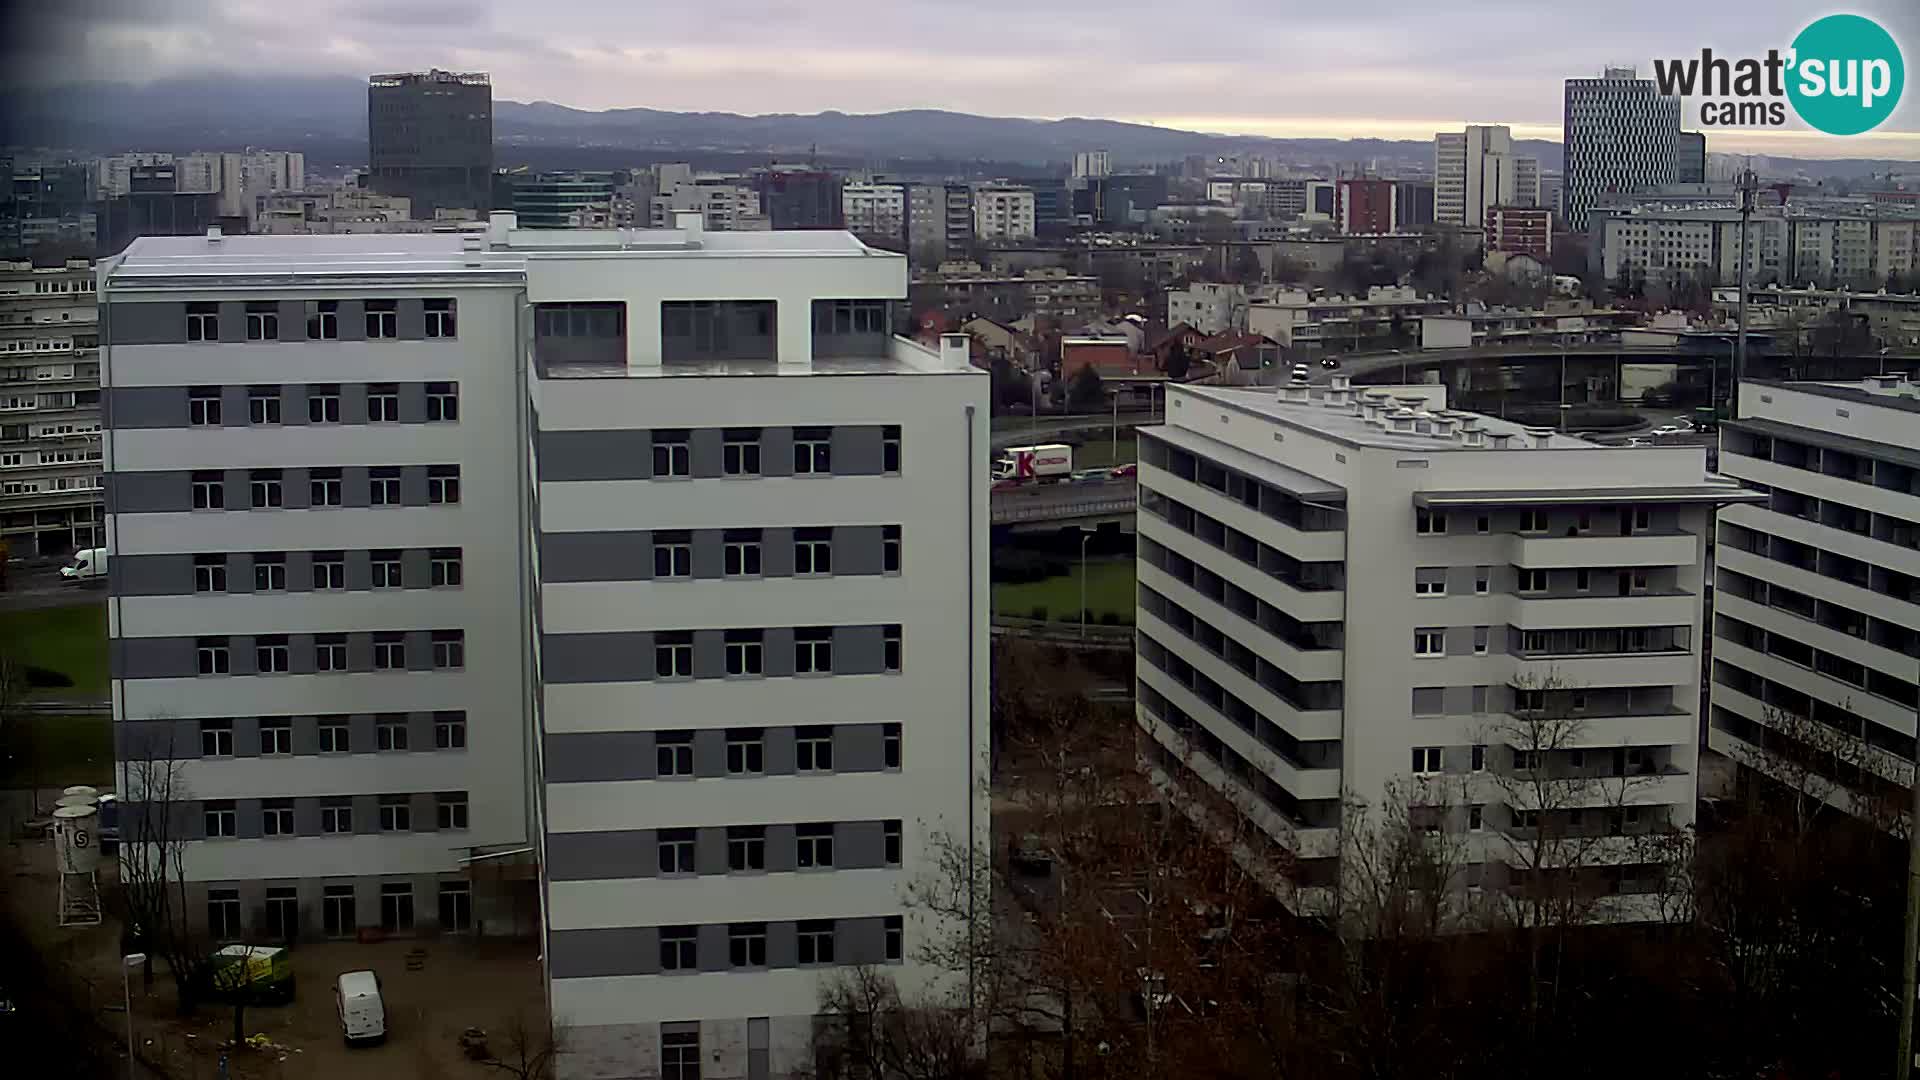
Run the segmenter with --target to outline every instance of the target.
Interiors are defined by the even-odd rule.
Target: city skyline
[[[499,99],[554,102],[582,109],[641,107],[754,114],[937,108],[985,115],[1045,118],[1092,116],[1207,132],[1259,136],[1423,139],[1470,124],[1508,124],[1518,138],[1559,138],[1562,79],[1597,75],[1604,66],[1631,63],[1650,76],[1653,57],[1694,55],[1704,45],[1726,55],[1758,55],[1785,46],[1809,16],[1781,0],[1734,6],[1717,0],[1680,11],[1650,0],[1623,0],[1604,24],[1584,28],[1577,43],[1536,40],[1531,14],[1508,0],[1477,0],[1480,19],[1397,0],[1364,11],[1290,12],[1282,19],[1236,1],[1224,11],[1232,32],[1142,36],[1165,12],[1142,5],[1130,20],[1128,6],[1065,4],[1041,11],[985,0],[969,8],[975,19],[1024,32],[958,41],[953,11],[914,0],[861,14],[862,36],[850,41],[843,22],[778,0],[728,0],[683,12],[642,12],[590,0],[562,0],[532,13],[484,0],[425,0],[400,6],[325,0],[296,23],[246,1],[215,5],[208,0],[97,0],[31,16],[5,36],[21,45],[7,66],[18,77],[58,83],[92,79],[136,81],[212,72],[364,75],[371,71],[440,68],[489,71]],[[1880,130],[1844,139],[1800,129],[1708,129],[1716,150],[1809,157],[1920,158],[1920,111],[1909,96]],[[1879,20],[1899,40],[1920,41],[1920,11],[1894,0],[1864,0],[1851,9]],[[1116,85],[1109,67],[1123,56],[1129,78]],[[1682,126],[1700,128],[1698,106],[1688,107]],[[1372,28],[1394,25],[1391,39]]]

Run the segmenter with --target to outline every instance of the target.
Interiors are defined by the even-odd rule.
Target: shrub
[[[26,685],[31,688],[61,688],[72,687],[74,683],[71,677],[62,672],[35,666],[26,666],[24,674]]]
[[[1114,612],[1105,612],[1100,617],[1100,624],[1108,626],[1118,626],[1122,624],[1119,614]]]
[[[1029,611],[1029,618],[1035,621],[1046,621],[1049,616],[1049,609],[1044,605],[1036,605]]]

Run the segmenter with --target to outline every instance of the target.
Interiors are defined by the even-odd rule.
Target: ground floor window
[[[266,930],[269,937],[275,940],[294,940],[299,934],[298,895],[294,887],[271,887],[267,889],[265,902]]]
[[[412,883],[382,883],[381,888],[381,928],[389,933],[412,930],[415,921],[413,888]]]
[[[233,889],[210,889],[208,893],[208,934],[214,941],[238,938],[241,932],[241,906],[238,891]]]
[[[443,932],[465,932],[472,930],[472,897],[470,883],[463,881],[446,881],[439,884],[438,906],[440,927]]]
[[[661,1080],[700,1080],[700,1048],[698,1030],[693,1024],[683,1025],[664,1025],[661,1037]]]
[[[323,886],[322,906],[324,933],[331,938],[340,938],[352,936],[357,928],[354,893],[352,884]]]

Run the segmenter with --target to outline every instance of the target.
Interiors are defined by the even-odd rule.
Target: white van
[[[108,552],[104,546],[75,551],[72,562],[60,568],[60,576],[68,583],[83,583],[95,580],[103,580],[107,573]]]
[[[338,977],[335,990],[336,1003],[345,1041],[349,1045],[382,1042],[386,1035],[384,1004],[378,975],[369,969],[344,973]]]

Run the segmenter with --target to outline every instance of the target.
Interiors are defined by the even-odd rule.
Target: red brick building
[[[1487,207],[1485,219],[1485,245],[1488,251],[1531,255],[1545,264],[1550,254],[1551,240],[1551,211],[1546,208],[1503,206]]]
[[[1345,178],[1338,181],[1336,189],[1335,216],[1342,233],[1349,235],[1384,235],[1394,232],[1396,186],[1393,181],[1373,178]]]

